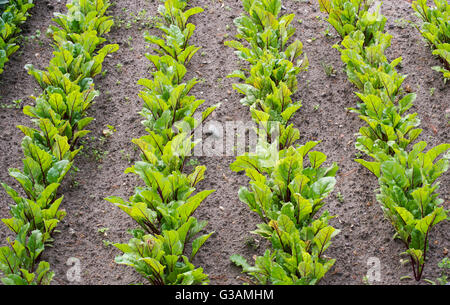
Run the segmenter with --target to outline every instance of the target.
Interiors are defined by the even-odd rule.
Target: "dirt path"
[[[121,49],[104,63],[105,75],[95,78],[96,88],[102,92],[89,114],[97,119],[90,124],[92,132],[86,140],[84,151],[75,162],[80,171],[67,177],[61,192],[65,195],[63,206],[67,211],[67,216],[59,226],[60,233],[56,235],[54,248],[47,248],[43,258],[49,261],[56,274],[54,284],[70,284],[66,277],[68,258],[73,257],[80,259],[82,271],[82,284],[125,284],[142,282],[142,277],[133,270],[114,263],[114,258],[119,252],[107,242],[126,242],[130,236],[125,232],[134,225],[129,217],[103,199],[110,195],[129,197],[138,181],[133,177],[122,172],[139,158],[130,140],[144,134],[138,113],[143,106],[138,96],[138,78],[149,77],[149,63],[143,54],[150,51],[143,39],[143,32],[150,29],[140,23],[152,22],[147,17],[155,16],[159,1],[115,0],[116,5],[110,10],[117,24],[107,38],[111,42],[120,44]],[[413,281],[400,281],[400,277],[411,273],[409,265],[401,266],[399,253],[403,250],[401,243],[392,240],[393,230],[382,214],[373,192],[377,185],[376,179],[355,162],[354,135],[362,124],[358,118],[344,109],[355,105],[354,87],[347,80],[338,52],[331,46],[339,41],[333,29],[328,30],[332,37],[325,34],[328,26],[319,10],[315,0],[284,0],[285,13],[295,13],[296,37],[302,41],[310,62],[310,70],[300,76],[298,92],[295,97],[304,103],[292,122],[301,130],[301,143],[311,140],[323,140],[318,149],[328,155],[328,162],[338,161],[340,168],[337,186],[327,205],[332,214],[338,215],[332,224],[341,231],[326,254],[337,259],[335,266],[321,284],[360,284],[367,271],[367,260],[371,257],[378,257],[382,270],[381,284],[409,284]],[[207,166],[206,178],[198,188],[216,190],[195,213],[198,218],[210,220],[207,230],[216,232],[199,252],[194,263],[203,267],[210,276],[211,284],[243,284],[242,273],[228,261],[232,253],[244,254],[248,259],[264,251],[264,241],[257,250],[249,246],[249,238],[259,220],[237,197],[238,188],[247,184],[247,177],[230,172],[229,165],[235,157],[199,157],[197,162]],[[190,19],[197,27],[191,42],[203,48],[192,59],[186,79],[196,76],[203,81],[191,91],[197,98],[206,99],[204,107],[223,102],[211,119],[221,122],[250,119],[249,111],[239,103],[240,96],[233,91],[231,85],[235,81],[224,77],[239,66],[238,58],[222,43],[235,34],[233,19],[242,13],[241,1],[237,0],[219,2],[192,0],[190,5],[203,7],[206,11]],[[432,145],[450,141],[447,112],[450,107],[449,86],[444,86],[440,75],[432,71],[430,66],[438,64],[416,31],[405,23],[406,19],[415,20],[408,1],[384,1],[382,13],[388,17],[387,31],[394,36],[388,56],[392,59],[401,55],[404,59],[400,72],[409,75],[405,82],[418,94],[413,110],[419,113],[424,131],[420,138]],[[28,96],[38,94],[37,85],[22,67],[29,62],[42,68],[48,64],[52,50],[44,34],[50,22],[49,17],[53,12],[65,10],[61,3],[50,7],[44,1],[38,1],[24,31],[25,36],[34,35],[37,28],[42,32],[40,42],[33,40],[21,47],[21,54],[15,55],[0,78],[1,105],[10,105],[13,100],[21,99],[26,103],[33,103]],[[0,181],[17,186],[7,173],[8,167],[21,167],[20,132],[14,125],[21,124],[29,125],[29,121],[19,109],[0,108]],[[430,245],[430,255],[423,277],[433,279],[439,276],[437,264],[444,256],[444,249],[449,247],[449,222],[434,229]],[[450,199],[449,185],[450,177],[448,173],[441,178],[441,197],[448,203]],[[0,190],[0,217],[7,217],[10,200],[4,192]],[[108,125],[114,126],[117,131],[110,137],[103,137],[103,131]],[[8,231],[3,224],[0,228],[0,242],[3,246]],[[324,66],[333,67],[336,75],[327,77]]]

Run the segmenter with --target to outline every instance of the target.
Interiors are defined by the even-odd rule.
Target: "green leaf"
[[[71,167],[73,163],[68,161],[69,160],[62,160],[53,164],[53,165],[50,169],[47,174],[47,182],[50,183],[60,183],[64,177]]]
[[[153,274],[162,276],[165,268],[162,264],[155,259],[150,257],[143,257],[145,258],[140,258],[139,261],[142,261],[146,263],[151,269]]]
[[[203,235],[194,240],[192,244],[192,253],[190,257],[190,260],[192,260],[200,248],[206,241],[214,232],[211,232],[211,233]]]
[[[366,161],[362,159],[355,159],[355,161],[359,163],[365,167],[369,170],[376,176],[379,178],[380,177],[380,173],[381,163],[379,162],[372,162]]]
[[[442,207],[435,209],[432,214],[428,215],[421,219],[417,221],[415,228],[421,232],[421,233],[426,234],[434,226],[438,223],[442,221],[447,219],[447,217],[446,213],[443,209]]]
[[[320,167],[321,164],[326,161],[327,157],[324,153],[317,151],[312,151],[314,152],[309,152],[308,155],[310,162],[311,166],[316,169],[316,168]]]
[[[302,197],[300,194],[297,193],[293,195],[297,203],[298,215],[298,221],[299,223],[308,217],[312,211],[312,207],[313,207],[310,201]]]
[[[323,177],[318,180],[311,185],[311,189],[314,195],[314,198],[322,198],[326,196],[327,194],[333,190],[336,183],[336,179],[333,177]]]
[[[405,175],[405,171],[403,167],[398,163],[394,161],[386,161],[381,164],[381,168],[383,176],[384,179],[390,184],[394,183],[396,185],[402,188],[406,186],[408,182],[408,181]]]
[[[237,266],[242,268],[243,269],[243,273],[252,268],[251,265],[249,265],[244,257],[238,254],[234,254],[230,256],[230,260]]]
[[[318,233],[314,239],[314,241],[316,244],[319,250],[318,254],[319,256],[329,247],[331,238],[338,234],[340,230],[337,230],[330,226],[327,226],[318,232]]]
[[[178,211],[181,217],[182,221],[187,221],[187,220],[197,208],[203,200],[216,190],[204,190],[189,198],[188,199],[185,204],[178,208]]]
[[[435,162],[433,161],[440,155],[450,149],[450,144],[445,143],[436,146],[429,150],[426,154],[427,157],[429,157],[431,162]]]
[[[396,212],[397,212],[405,223],[407,225],[413,225],[417,222],[416,221],[413,215],[406,209],[402,207],[395,207]]]

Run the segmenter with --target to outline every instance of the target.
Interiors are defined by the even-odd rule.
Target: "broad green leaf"
[[[192,244],[192,252],[190,258],[191,261],[193,259],[200,248],[206,241],[214,232],[211,232],[211,233],[203,235],[194,240]]]

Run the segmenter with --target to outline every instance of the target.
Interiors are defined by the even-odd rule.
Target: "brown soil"
[[[60,191],[65,197],[63,203],[68,215],[58,227],[61,232],[55,235],[54,247],[46,249],[43,259],[49,261],[56,274],[53,284],[71,284],[66,277],[68,259],[73,256],[81,260],[82,284],[126,284],[143,282],[142,277],[132,269],[114,263],[114,257],[120,253],[105,241],[126,242],[129,237],[127,230],[135,226],[129,217],[103,199],[111,194],[128,198],[139,181],[133,176],[122,173],[139,157],[130,140],[144,134],[138,113],[142,106],[138,94],[140,88],[137,84],[138,78],[149,77],[149,63],[143,55],[150,50],[142,37],[144,31],[130,14],[136,15],[145,8],[148,17],[155,16],[159,1],[131,0],[115,0],[116,5],[110,10],[116,21],[124,21],[121,27],[115,27],[107,38],[111,42],[120,44],[121,49],[106,60],[103,69],[109,71],[96,79],[96,88],[102,92],[89,114],[97,119],[90,124],[92,132],[86,141],[83,155],[79,155],[76,164],[80,171],[67,177]],[[322,140],[319,149],[328,155],[328,162],[338,162],[340,168],[337,187],[328,200],[327,208],[337,217],[331,223],[341,231],[326,254],[336,259],[336,264],[320,284],[360,284],[368,269],[367,263],[368,257],[378,257],[381,263],[381,284],[415,284],[413,280],[399,280],[403,275],[411,275],[410,265],[400,265],[400,253],[404,250],[401,243],[392,239],[393,229],[383,216],[374,194],[377,184],[376,178],[352,160],[357,152],[354,148],[355,134],[363,122],[345,109],[354,106],[357,100],[352,92],[356,90],[347,80],[339,54],[332,46],[339,41],[333,29],[329,31],[332,36],[323,35],[328,28],[315,0],[284,1],[284,13],[295,13],[296,37],[302,41],[310,62],[310,70],[299,77],[299,89],[295,97],[302,100],[303,105],[292,123],[302,132],[301,143],[311,140]],[[197,211],[196,217],[209,220],[208,230],[216,232],[199,252],[194,263],[204,268],[211,280],[211,284],[243,284],[244,278],[239,269],[230,263],[229,256],[235,253],[244,254],[250,261],[255,254],[261,254],[267,245],[263,240],[255,251],[246,242],[260,219],[236,198],[239,187],[247,184],[246,176],[232,173],[229,167],[234,157],[199,157],[198,162],[207,166],[206,178],[198,189],[217,189]],[[227,74],[238,68],[239,62],[232,49],[224,46],[223,42],[236,34],[232,20],[242,13],[240,0],[224,1],[191,0],[191,5],[204,7],[205,12],[193,17],[191,21],[197,27],[191,43],[203,47],[190,63],[187,78],[196,77],[204,80],[194,88],[193,95],[206,100],[205,106],[223,102],[212,118],[220,122],[250,119],[249,110],[239,103],[240,96],[231,89],[234,80],[225,78]],[[389,58],[403,56],[400,72],[409,76],[404,83],[418,94],[413,111],[418,112],[424,131],[420,138],[427,141],[430,146],[449,141],[449,86],[444,85],[440,74],[431,70],[431,66],[439,64],[414,28],[406,24],[405,20],[417,21],[408,1],[385,1],[382,13],[388,17],[387,31],[394,36],[388,54]],[[62,3],[48,5],[54,1],[38,1],[24,28],[24,36],[34,35],[37,29],[43,33],[40,39],[22,43],[21,51],[15,55],[0,78],[0,103],[5,106],[11,105],[13,100],[22,99],[26,105],[31,103],[30,95],[39,95],[40,89],[23,68],[27,62],[44,69],[52,56],[49,38],[44,37],[54,11],[65,11]],[[29,119],[23,115],[21,109],[3,108],[0,112],[0,180],[17,187],[13,179],[8,176],[8,167],[21,167],[22,152],[20,146],[22,135],[15,126],[19,124],[30,125]],[[437,265],[446,254],[449,244],[449,222],[437,226],[432,233],[428,260],[423,278],[435,279],[441,274]],[[4,191],[0,191],[0,218],[8,217],[8,205],[12,203]],[[441,177],[441,195],[448,207],[450,174]],[[109,124],[118,129],[112,136],[102,140],[102,132]],[[321,63],[334,66],[336,76],[327,76]],[[1,245],[10,233],[4,225],[0,227]],[[337,196],[339,191],[344,197],[343,203]]]

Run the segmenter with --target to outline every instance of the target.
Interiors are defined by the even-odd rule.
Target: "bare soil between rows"
[[[95,79],[96,87],[102,93],[88,114],[96,118],[90,125],[92,132],[86,141],[83,151],[76,161],[79,172],[67,176],[60,192],[65,196],[62,206],[67,212],[66,218],[59,224],[53,247],[45,250],[43,259],[49,261],[55,273],[54,284],[116,284],[145,283],[142,277],[131,268],[115,264],[113,258],[121,253],[108,242],[125,242],[130,238],[127,230],[136,226],[130,217],[103,199],[111,195],[129,197],[140,181],[133,176],[124,174],[124,170],[139,158],[130,140],[145,134],[139,113],[142,107],[137,80],[150,76],[150,64],[143,54],[150,51],[142,36],[145,31],[160,35],[156,30],[140,26],[141,20],[134,22],[139,13],[145,8],[147,17],[155,16],[160,2],[155,0],[116,0],[110,12],[117,24],[107,38],[109,42],[120,44],[120,50],[106,59],[104,66],[108,73]],[[295,96],[303,105],[292,122],[301,132],[300,144],[312,140],[322,140],[317,149],[328,155],[328,163],[337,162],[340,167],[337,186],[325,205],[335,217],[331,224],[341,231],[327,251],[327,256],[337,259],[335,265],[319,284],[362,284],[368,269],[368,258],[375,257],[381,261],[381,284],[417,284],[412,280],[399,280],[403,275],[412,275],[409,264],[401,265],[403,245],[392,237],[394,232],[389,222],[385,220],[374,193],[378,183],[373,175],[353,161],[357,152],[354,147],[355,135],[363,124],[360,119],[345,109],[356,105],[355,88],[348,82],[338,51],[331,47],[340,40],[324,20],[316,0],[285,0],[283,13],[295,13],[296,38],[302,41],[310,63],[309,71],[299,76],[299,89]],[[262,254],[268,245],[265,241],[257,240],[252,248],[248,243],[259,220],[237,197],[239,187],[247,185],[247,177],[232,172],[228,167],[235,157],[198,157],[198,163],[207,166],[206,178],[197,188],[217,190],[196,210],[196,217],[210,221],[206,231],[216,231],[196,256],[194,263],[210,275],[210,284],[242,284],[248,281],[238,268],[231,264],[229,256],[237,252],[251,260],[254,255]],[[186,79],[197,77],[203,81],[191,92],[198,98],[205,99],[205,107],[221,102],[212,119],[219,122],[251,120],[248,108],[239,104],[240,97],[232,88],[233,80],[225,77],[241,65],[234,52],[223,44],[235,35],[233,21],[243,10],[240,0],[220,1],[191,0],[190,5],[203,7],[205,11],[189,20],[197,26],[191,42],[202,48],[189,64]],[[407,24],[406,20],[417,21],[408,1],[385,0],[382,7],[383,14],[388,18],[387,31],[393,36],[392,45],[387,54],[389,58],[404,57],[398,72],[409,75],[404,83],[418,94],[412,111],[417,112],[424,130],[420,138],[432,146],[449,141],[449,118],[450,108],[449,85],[444,85],[441,75],[430,68],[439,64],[416,30]],[[39,38],[22,43],[22,48],[12,59],[0,77],[0,161],[0,180],[18,188],[14,180],[8,176],[8,167],[22,168],[20,142],[23,136],[16,125],[31,125],[30,120],[18,109],[4,107],[21,98],[24,104],[32,104],[31,94],[37,96],[41,90],[23,68],[27,62],[44,69],[53,55],[50,41],[44,34],[50,24],[53,12],[65,12],[64,1],[38,1],[31,11],[32,15],[24,26],[23,36],[35,35],[37,29],[43,34]],[[433,280],[441,275],[437,264],[448,254],[450,225],[447,221],[433,229],[424,277]],[[66,275],[71,266],[66,264],[70,257],[79,258],[81,265],[81,282],[69,282]],[[0,218],[9,217],[10,199],[2,189],[0,193]],[[450,174],[442,175],[440,193],[448,209]],[[4,245],[10,233],[3,224],[0,228],[0,244]],[[107,124],[118,129],[111,137],[102,139]],[[323,65],[334,66],[335,76],[327,76]]]

